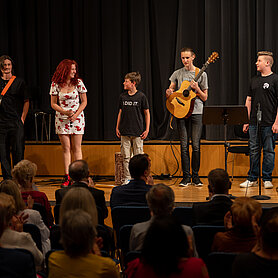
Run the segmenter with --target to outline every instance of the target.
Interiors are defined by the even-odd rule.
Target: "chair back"
[[[51,248],[53,249],[62,250],[64,249],[60,241],[61,237],[61,230],[59,225],[57,224],[56,224],[52,226],[50,230],[50,238]]]
[[[125,258],[127,254],[129,251],[129,241],[131,232],[133,225],[125,225],[121,227],[119,231],[119,238],[118,247],[120,248],[121,252],[121,260],[122,266],[126,267],[126,262]]]
[[[211,251],[211,247],[214,239],[214,235],[218,232],[224,232],[226,227],[222,226],[215,226],[203,225],[199,225],[197,226],[193,226],[192,228],[194,235],[196,247],[198,253],[201,258],[205,261],[206,261],[208,255]]]
[[[39,229],[36,225],[32,224],[27,223],[23,224],[23,231],[30,234],[32,238],[36,244],[37,248],[41,251],[42,251],[42,249],[41,234]]]
[[[56,204],[54,207],[54,214],[55,224],[59,224],[59,219],[60,207],[61,205],[60,204]]]
[[[193,222],[192,218],[193,212],[192,207],[175,207],[172,214],[181,225],[187,225],[192,227],[193,226]]]
[[[241,140],[248,140],[249,138],[249,132],[245,133],[243,131],[243,126],[242,124],[240,125],[236,125],[234,126],[234,130],[235,136],[239,138]]]
[[[213,252],[208,255],[207,260],[207,266],[209,274],[209,277],[216,278],[223,278],[223,277],[227,278],[231,278],[232,276],[232,268],[233,262],[237,254],[236,253],[218,252]]]
[[[36,277],[36,269],[34,261],[34,258],[31,252],[27,250],[23,249],[1,248],[0,249],[0,277]]]
[[[150,218],[150,212],[148,207],[138,206],[116,206],[118,207],[114,207],[111,211],[112,218],[113,228],[116,233],[116,234],[118,240],[119,235],[119,231],[122,226],[127,225],[133,225],[137,223],[148,221]]]

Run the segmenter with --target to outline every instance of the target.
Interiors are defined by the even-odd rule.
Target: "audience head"
[[[92,219],[89,213],[81,209],[76,209],[74,210],[66,211],[63,216],[61,223],[61,237],[63,246],[67,255],[71,257],[76,257],[85,256],[91,252],[96,234]]]
[[[15,165],[12,171],[12,175],[16,182],[24,188],[32,185],[33,178],[35,177],[37,169],[37,165],[28,160],[22,160]]]
[[[259,240],[261,244],[263,251],[271,255],[274,254],[278,255],[278,208],[276,207],[277,208],[272,208],[263,215],[261,223],[259,230]]]
[[[231,187],[231,182],[230,182],[228,173],[224,170],[219,168],[217,169],[215,169],[209,172],[208,176],[208,180],[209,184],[208,186],[210,194],[228,194],[228,192]]]
[[[2,207],[5,213],[4,214],[4,220],[3,218],[4,224],[4,229],[8,226],[12,218],[15,214],[16,213],[15,206],[15,202],[12,196],[9,195],[5,193],[1,192],[0,195],[0,207]]]
[[[152,186],[150,190],[147,192],[146,197],[148,205],[150,209],[150,210],[154,216],[167,216],[171,214],[174,206],[174,200],[175,198],[173,190],[170,187],[163,184],[158,184],[153,186]]]
[[[0,192],[6,193],[7,194],[13,197],[15,204],[16,214],[20,211],[24,210],[26,207],[26,206],[22,198],[22,196],[18,186],[14,181],[10,180],[3,180],[0,184]]]
[[[262,208],[261,204],[257,201],[251,198],[247,197],[238,197],[240,198],[236,198],[231,207],[231,212],[233,224],[235,228],[239,229],[243,232],[249,233],[252,229],[252,216],[257,223],[258,223],[261,217],[262,213]]]
[[[150,174],[150,159],[148,155],[146,154],[137,154],[130,159],[129,165],[129,169],[131,177],[135,179],[140,179],[148,177]]]
[[[94,198],[87,188],[79,187],[74,187],[69,190],[65,195],[62,200],[61,206],[60,209],[60,224],[62,223],[63,217],[66,212],[71,210],[80,209],[88,213],[91,217],[92,222],[94,227],[96,227],[98,223],[98,215],[96,206]]]
[[[147,232],[143,243],[142,254],[142,262],[152,267],[155,273],[159,276],[168,277],[171,273],[179,272],[178,265],[180,259],[185,258],[189,256],[189,246],[187,236],[180,224],[179,225],[172,216],[166,217],[158,217],[154,219],[149,228]]]
[[[72,162],[69,167],[69,175],[73,181],[79,182],[77,181],[87,180],[89,176],[89,168],[87,162],[84,160],[77,160],[73,162]]]

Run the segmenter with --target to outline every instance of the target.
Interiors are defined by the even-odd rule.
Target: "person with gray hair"
[[[151,220],[144,222],[135,224],[131,230],[130,241],[130,251],[137,251],[141,250],[143,246],[143,242],[148,229],[153,221],[157,218],[165,217],[171,215],[174,208],[174,204],[175,196],[173,191],[170,187],[163,184],[158,184],[153,186],[147,193],[146,196],[147,202],[150,210],[151,216]],[[185,225],[181,225],[186,234],[188,238],[189,243],[192,244],[193,254],[196,258],[198,256],[195,245],[194,236],[191,227]]]

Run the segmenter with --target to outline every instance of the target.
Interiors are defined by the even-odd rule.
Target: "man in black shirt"
[[[247,132],[249,128],[250,163],[250,169],[248,173],[248,177],[246,181],[240,184],[240,187],[245,187],[256,186],[259,173],[259,156],[261,151],[258,138],[260,138],[261,146],[263,149],[263,154],[262,177],[265,188],[273,188],[272,179],[272,172],[274,168],[275,154],[274,150],[275,146],[276,135],[278,132],[278,119],[277,115],[278,101],[278,75],[272,72],[273,58],[272,52],[262,51],[257,54],[258,58],[256,63],[257,69],[261,74],[252,78],[250,87],[246,101],[246,105],[248,110],[248,115],[250,120],[249,124],[244,124],[243,131]],[[260,123],[260,134],[257,134],[258,130],[257,119]]]
[[[0,67],[1,71],[0,86],[1,93],[0,98],[0,157],[2,173],[4,179],[11,179],[11,166],[10,149],[12,154],[13,166],[24,158],[24,122],[28,112],[29,106],[29,98],[27,92],[25,83],[23,79],[13,76],[13,68],[12,59],[6,55],[0,56]],[[13,82],[8,83],[11,79]]]

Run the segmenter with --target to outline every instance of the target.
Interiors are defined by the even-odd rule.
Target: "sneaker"
[[[70,179],[70,177],[67,173],[64,177],[64,180],[61,186],[61,188],[65,188],[69,186],[71,182]]]
[[[178,184],[181,186],[186,187],[191,184],[191,178],[187,177],[185,178],[181,179],[183,180]]]
[[[267,189],[272,189],[273,187],[273,185],[271,181],[264,181],[264,188]]]
[[[203,184],[199,177],[197,176],[195,177],[193,177],[192,180],[192,184],[196,186],[203,186]]]
[[[242,183],[240,185],[241,188],[252,187],[258,186],[258,181],[251,181],[247,180]]]

